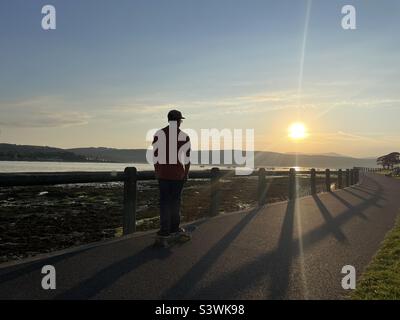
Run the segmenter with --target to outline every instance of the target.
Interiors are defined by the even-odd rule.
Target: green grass
[[[388,170],[384,169],[386,170],[377,171],[376,173],[378,174],[385,175],[391,172],[391,170]]]
[[[394,228],[387,234],[379,250],[369,265],[357,284],[357,288],[350,296],[351,299],[360,300],[400,300],[400,217],[399,217]]]
[[[384,175],[391,173],[389,172],[392,172],[392,170],[383,170],[382,171],[378,171],[375,173],[379,174]],[[391,178],[400,179],[400,176],[394,176]]]

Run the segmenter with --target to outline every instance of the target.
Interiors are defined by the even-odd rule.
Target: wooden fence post
[[[211,197],[210,212],[210,216],[214,216],[218,215],[219,211],[220,191],[219,181],[220,177],[220,172],[219,168],[212,168],[211,171]]]
[[[338,172],[338,189],[342,189],[343,185],[342,178],[343,174],[342,173],[342,169],[339,169]]]
[[[296,171],[294,168],[290,168],[289,175],[289,200],[292,200],[296,198],[297,197],[296,178]]]
[[[346,187],[349,187],[350,185],[350,170],[348,169],[346,169]]]
[[[260,168],[258,174],[258,204],[259,206],[263,206],[265,204],[266,200],[267,189],[266,185],[266,181],[265,174],[266,176],[265,170],[264,168]]]
[[[331,192],[331,186],[330,171],[331,170],[327,169],[325,171],[325,178],[326,190],[327,192]]]
[[[354,169],[351,169],[350,172],[350,185],[352,186],[354,183]]]
[[[127,167],[124,171],[125,175],[124,180],[124,188],[123,211],[123,234],[125,235],[130,234],[136,231],[136,214],[137,192],[137,171],[135,167]]]
[[[312,195],[316,194],[316,171],[313,167],[310,171],[310,185],[311,193]]]

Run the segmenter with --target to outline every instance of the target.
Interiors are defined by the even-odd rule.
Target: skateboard
[[[166,248],[173,246],[175,244],[182,244],[191,240],[192,238],[192,233],[196,228],[196,226],[192,225],[191,225],[181,229],[183,229],[183,231],[175,235],[171,235],[167,237],[162,237],[157,235],[155,241],[154,245],[157,247],[161,247]]]

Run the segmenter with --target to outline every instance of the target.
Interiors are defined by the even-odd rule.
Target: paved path
[[[338,191],[267,206],[257,210],[226,215],[200,222],[191,242],[168,249],[156,249],[152,247],[154,234],[139,235],[108,243],[78,250],[33,262],[0,268],[0,299],[32,298],[81,299],[218,299],[340,299],[347,293],[341,287],[341,267],[348,264],[355,266],[359,275],[374,255],[385,235],[393,226],[400,207],[400,181],[372,174],[361,177],[360,185]],[[41,267],[46,264],[53,264],[57,271],[57,290],[45,292],[41,287]]]

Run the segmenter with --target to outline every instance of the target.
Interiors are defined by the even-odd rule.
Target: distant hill
[[[315,153],[317,154],[311,153],[304,153],[288,152],[290,153],[285,153],[283,154],[297,155],[295,154],[300,155],[300,154],[302,155],[319,156],[324,156],[341,157],[348,157],[348,156],[340,154],[334,152],[324,153]],[[372,158],[374,158],[373,156]]]
[[[356,158],[337,155],[326,155],[286,154],[270,152],[256,152],[255,157],[257,166],[270,166],[291,167],[295,166],[304,167],[329,168],[340,168],[363,167],[376,167],[376,159],[372,159]]]
[[[63,149],[50,147],[22,145],[8,144],[0,143],[0,160],[7,161],[59,161],[78,162],[82,162],[87,161],[85,156],[80,155],[67,151]]]
[[[22,146],[11,144],[0,144],[0,160],[50,161],[66,161],[85,162],[90,161],[103,162],[142,163],[147,163],[146,158],[146,149],[124,149],[106,148],[102,147],[96,148],[92,147],[84,148],[62,149],[58,148],[31,146]],[[303,167],[330,168],[372,167],[376,167],[376,159],[372,158],[356,158],[344,156],[336,154],[311,155],[307,154],[296,154],[280,153],[265,151],[255,151],[255,165],[269,167],[292,167],[296,166]],[[211,165],[211,151],[192,151],[192,157],[208,159]],[[220,150],[220,160],[224,163],[224,152]]]
[[[255,151],[255,166],[280,167],[289,167],[298,166],[302,167],[333,168],[350,168],[354,166],[363,167],[376,167],[376,159],[367,159],[348,157],[337,154],[319,155],[297,154],[288,154],[264,151]],[[67,150],[77,154],[82,155],[89,159],[105,161],[139,163],[146,163],[146,149],[124,149],[102,148],[76,148]],[[211,151],[192,151],[192,157],[197,155],[197,159],[208,159],[208,162],[211,163]],[[220,150],[220,160],[225,163],[224,152]]]
[[[72,152],[78,155],[83,156],[90,160],[99,161],[106,161],[128,163],[126,162],[142,163],[146,163],[146,149],[121,149],[98,147],[99,148],[91,147],[86,148],[79,148],[67,149],[67,151]]]

